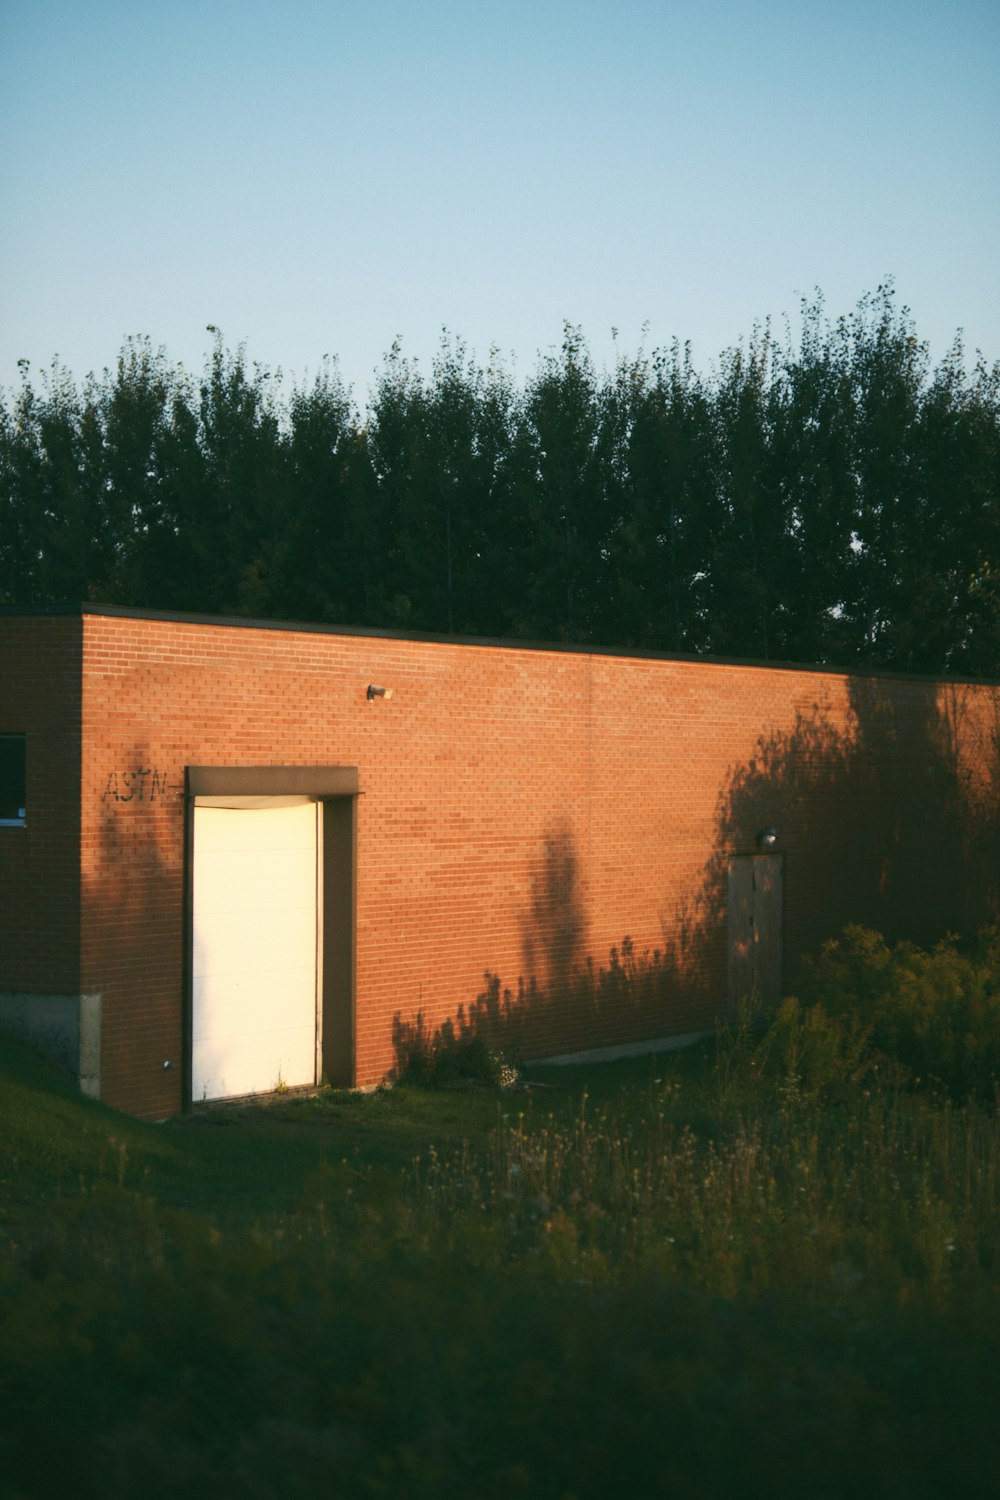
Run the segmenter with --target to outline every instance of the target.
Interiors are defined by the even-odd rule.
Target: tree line
[[[699,374],[686,344],[623,358],[608,372],[597,371],[582,331],[567,324],[562,345],[517,386],[501,360],[478,366],[460,340],[445,335],[427,376],[393,344],[362,412],[329,362],[312,382],[287,389],[280,376],[227,348],[217,329],[202,376],[192,376],[143,337],[127,341],[114,370],[78,382],[58,364],[36,378],[23,363],[20,388],[0,402],[0,602],[78,601],[649,650],[993,676],[1000,668],[1000,365],[968,367],[960,337],[936,367],[890,283],[831,320],[819,295],[803,304],[800,334],[780,340],[766,324]]]

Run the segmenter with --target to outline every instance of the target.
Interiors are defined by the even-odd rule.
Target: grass
[[[849,1073],[810,1083],[746,1032],[690,1051],[585,1068],[528,1071],[538,1089],[287,1093],[264,1105],[208,1107],[162,1127],[143,1125],[76,1096],[62,1077],[16,1045],[0,1042],[0,1473],[10,1497],[76,1492],[165,1498],[205,1487],[219,1496],[452,1497],[757,1496],[791,1500],[993,1494],[1000,1451],[995,1424],[1000,1292],[999,1134],[996,1111]]]

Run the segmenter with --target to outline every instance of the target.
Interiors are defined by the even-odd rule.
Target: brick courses
[[[28,734],[28,827],[0,830],[0,991],[102,995],[101,1097],[123,1109],[155,1118],[183,1108],[186,766],[354,765],[358,767],[355,1084],[375,1084],[395,1066],[394,1038],[422,1019],[431,1030],[469,1010],[495,975],[516,999],[512,1034],[522,1052],[538,1056],[710,1027],[726,1011],[725,868],[730,854],[750,851],[759,826],[778,825],[785,864],[785,949],[788,973],[796,958],[851,919],[924,939],[990,915],[995,783],[997,688],[739,663],[723,663],[168,616],[85,605],[79,612],[0,614],[0,731]],[[636,955],[659,950],[662,983],[641,1001],[596,977],[627,936]],[[392,699],[367,700],[369,682],[392,687]],[[591,966],[590,990],[575,980]]]

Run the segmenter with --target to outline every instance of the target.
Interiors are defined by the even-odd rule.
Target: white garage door
[[[317,1046],[317,940],[318,804],[303,798],[230,799],[230,805],[196,803],[194,811],[192,994],[192,1096],[195,1101],[229,1097],[315,1082]]]

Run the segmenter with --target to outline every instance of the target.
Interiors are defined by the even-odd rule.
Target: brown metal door
[[[781,999],[782,975],[782,859],[779,854],[734,856],[730,861],[728,884],[728,983],[730,1008],[735,1011],[741,1002],[751,997],[766,1007],[775,1007]]]

